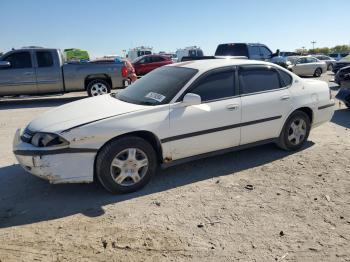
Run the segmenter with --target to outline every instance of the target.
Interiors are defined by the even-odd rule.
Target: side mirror
[[[11,63],[7,61],[0,61],[0,68],[10,68],[11,67]]]
[[[181,105],[186,106],[197,105],[201,104],[201,97],[199,95],[191,93],[187,93],[184,97],[182,101]]]

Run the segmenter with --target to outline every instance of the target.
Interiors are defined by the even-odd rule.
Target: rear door
[[[192,85],[185,93],[193,93],[201,96],[202,103],[199,105],[184,107],[178,107],[177,104],[170,105],[170,133],[165,142],[169,142],[172,149],[172,156],[174,160],[228,148],[238,146],[240,141],[241,104],[240,97],[236,96],[235,85],[235,69],[229,68],[214,70],[205,74]]]
[[[56,51],[46,50],[41,50],[43,51],[37,50],[39,51],[35,51],[36,63],[37,87],[39,93],[48,93],[63,92],[62,69],[61,71],[60,64],[57,54],[53,53]]]
[[[11,63],[11,67],[5,68],[0,69],[0,95],[12,95],[33,94],[37,93],[35,70],[33,63],[32,53],[29,51],[17,51],[12,53],[11,53],[2,58],[3,61],[7,61]]]
[[[287,72],[263,65],[248,65],[239,67],[239,83],[242,105],[241,141],[242,145],[273,138],[277,138],[287,116],[292,108],[292,103],[290,94],[288,88],[292,83],[292,78]]]

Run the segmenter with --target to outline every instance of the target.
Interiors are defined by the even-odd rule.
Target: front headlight
[[[50,133],[35,133],[31,140],[31,142],[34,146],[39,147],[43,147],[60,146],[64,146],[69,144],[69,142],[63,138],[56,134]]]

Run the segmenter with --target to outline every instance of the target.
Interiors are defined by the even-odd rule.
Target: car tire
[[[320,68],[316,68],[316,69],[313,76],[316,77],[320,77],[322,74],[322,69]]]
[[[105,189],[112,193],[117,194],[130,193],[138,190],[147,184],[155,173],[157,168],[157,159],[155,151],[151,145],[145,140],[141,138],[133,136],[127,136],[110,142],[101,149],[96,158],[95,165],[95,173],[98,179]]]
[[[327,70],[329,71],[333,71],[333,64],[329,64]]]
[[[288,151],[294,151],[300,149],[304,144],[307,140],[310,132],[311,126],[310,118],[307,114],[302,111],[294,111],[288,118],[284,125],[280,135],[278,141],[277,145],[282,149]]]
[[[345,102],[346,107],[349,108],[350,108],[350,103]]]
[[[111,87],[109,83],[102,79],[95,79],[97,80],[90,81],[88,84],[86,88],[89,97],[90,95],[90,97],[106,94],[111,92]]]

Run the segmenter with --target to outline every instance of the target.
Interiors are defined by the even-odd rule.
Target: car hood
[[[48,111],[42,114],[30,123],[27,128],[32,132],[36,132],[40,131],[45,132],[59,132],[92,122],[107,118],[125,114],[145,109],[147,106],[133,104],[121,101],[109,95],[104,95],[85,99],[84,99],[70,103],[64,105]]]

